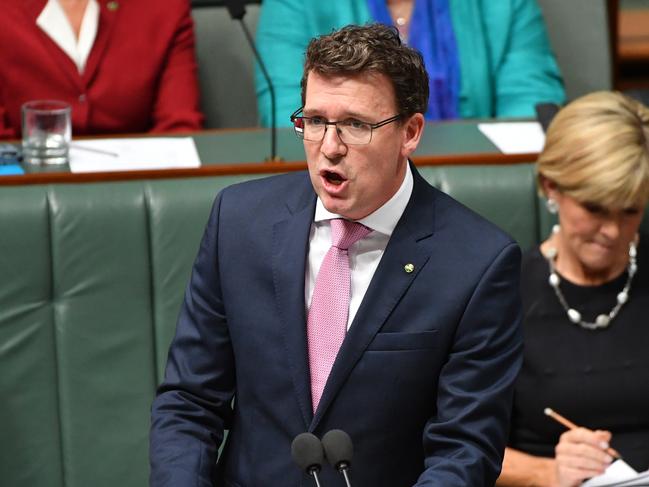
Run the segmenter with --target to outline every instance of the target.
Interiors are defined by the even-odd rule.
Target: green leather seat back
[[[0,435],[3,445],[0,457],[0,475],[3,485],[46,485],[54,487],[63,485],[62,445],[59,417],[59,403],[57,358],[52,300],[52,249],[49,208],[47,193],[41,187],[1,188],[0,197]]]
[[[517,240],[523,249],[529,248],[539,240],[539,229],[537,217],[537,208],[538,202],[535,192],[535,184],[533,164],[518,164],[516,165],[486,166],[432,166],[419,168],[420,172],[429,182],[496,224]],[[467,235],[467,238],[479,238],[479,236]]]
[[[562,75],[568,101],[593,91],[613,89],[613,71],[614,61],[611,49],[611,35],[609,13],[608,11],[610,0],[539,0],[539,5],[542,11],[551,45]]]
[[[213,6],[194,6],[192,12],[195,28],[196,52],[201,100],[201,110],[205,117],[204,128],[220,128],[253,127],[258,125],[258,114],[254,78],[255,61],[252,49],[247,40],[239,21],[232,20],[225,5]],[[259,15],[260,5],[247,4],[244,21],[252,37],[254,38]]]
[[[133,182],[0,188],[0,371],[0,433],[5,449],[0,457],[0,484],[9,486],[124,487],[147,485],[148,473],[148,436],[150,403],[162,373],[184,289],[212,201],[221,188],[251,176],[226,178],[201,178],[172,181]]]

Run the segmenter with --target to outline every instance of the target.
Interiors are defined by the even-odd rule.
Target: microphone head
[[[324,461],[324,455],[322,443],[316,436],[311,433],[306,432],[300,434],[294,438],[291,447],[291,452],[294,462],[304,471],[308,473],[315,471],[319,471]]]
[[[339,429],[335,429],[326,433],[322,439],[322,445],[324,449],[327,460],[334,468],[339,469],[347,467],[351,464],[351,460],[353,456],[353,446],[350,436],[345,432]]]

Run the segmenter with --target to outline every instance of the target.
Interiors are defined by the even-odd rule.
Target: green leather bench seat
[[[147,485],[149,409],[156,385],[161,380],[167,351],[190,270],[214,196],[222,187],[257,176],[248,176],[38,186],[0,187],[0,425],[0,485],[11,487],[142,487]],[[526,248],[546,236],[550,223],[536,195],[532,165],[500,166],[426,167],[420,170],[428,180],[482,214],[513,235]],[[468,233],[465,238],[481,238]]]
[[[150,402],[162,373],[184,288],[215,192],[244,178],[221,178],[113,183],[14,187],[0,187],[0,434],[3,446],[0,456],[0,486],[126,487],[147,485],[148,472],[147,445]]]

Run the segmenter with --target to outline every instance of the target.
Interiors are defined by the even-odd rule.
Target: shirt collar
[[[89,0],[82,21],[78,39],[76,38],[69,21],[63,9],[57,0],[49,0],[37,18],[36,23],[75,63],[79,72],[82,73],[96,37],[99,19],[99,5],[96,0]]]
[[[409,164],[406,164],[406,170],[402,184],[396,193],[383,205],[372,213],[357,221],[373,230],[389,236],[391,236],[409,201],[414,187],[412,171]],[[329,212],[324,206],[319,196],[317,199],[314,221],[316,223],[337,218],[345,218],[340,215]]]

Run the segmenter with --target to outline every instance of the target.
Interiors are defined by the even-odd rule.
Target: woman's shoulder
[[[519,21],[521,16],[526,20],[532,19],[535,22],[544,22],[539,5],[535,0],[500,0],[496,2],[492,0],[483,0],[474,4],[475,12],[489,25],[497,25],[506,26],[511,25]]]
[[[323,2],[319,0],[264,0],[261,11],[260,24],[262,28],[276,27],[275,22],[294,24],[298,22],[303,24],[304,29],[311,31],[316,35],[322,33],[329,33],[332,28],[339,28],[348,24],[364,24],[371,20],[368,7],[366,2],[356,2],[352,0],[342,0],[335,2]]]
[[[537,296],[544,293],[547,280],[547,276],[549,271],[547,262],[542,254],[539,245],[529,249],[523,253],[521,263],[521,280],[520,289],[524,302],[531,296]]]
[[[523,271],[528,270],[534,271],[546,266],[546,261],[540,250],[540,246],[536,245],[535,246],[523,252],[522,257],[521,266]]]

